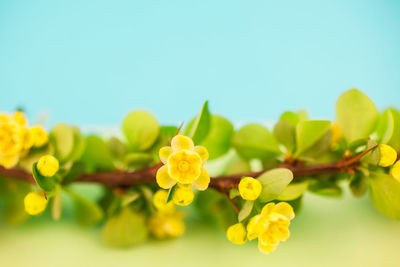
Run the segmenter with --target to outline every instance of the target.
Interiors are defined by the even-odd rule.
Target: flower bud
[[[45,155],[47,156],[42,156],[39,160],[37,164],[37,168],[40,174],[47,177],[51,177],[52,176],[58,171],[59,167],[59,161],[54,157],[50,155]]]
[[[380,154],[380,158],[379,165],[383,167],[387,167],[390,166],[396,161],[397,157],[397,153],[391,146],[384,144],[380,144],[379,147]]]
[[[244,244],[246,241],[246,232],[245,228],[242,223],[238,223],[229,227],[226,233],[228,240],[233,243],[239,245]]]
[[[33,215],[37,215],[43,212],[45,209],[47,205],[47,200],[40,194],[36,192],[30,192],[25,196],[24,201],[25,210],[28,214]]]
[[[242,198],[246,200],[254,200],[258,198],[262,190],[262,186],[259,180],[255,179],[251,177],[243,177],[240,182],[238,188],[239,188],[239,192]]]
[[[157,210],[161,211],[162,212],[171,212],[175,211],[175,207],[173,203],[170,201],[167,203],[166,201],[168,196],[168,192],[169,191],[160,189],[154,194],[153,199],[153,204]]]
[[[194,197],[194,193],[191,187],[191,185],[186,185],[178,184],[174,190],[173,193],[172,199],[174,203],[175,204],[181,206],[186,206],[193,202]]]

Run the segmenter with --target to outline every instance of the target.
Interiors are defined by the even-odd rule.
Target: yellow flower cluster
[[[172,202],[166,202],[168,194],[169,193],[165,190],[160,189],[154,194],[153,199],[153,203],[156,210],[155,214],[149,218],[148,225],[149,230],[155,237],[159,239],[172,238],[180,236],[185,232],[185,226],[182,220],[183,218],[183,213],[177,210]]]
[[[20,158],[26,155],[31,147],[41,147],[48,143],[48,134],[42,127],[38,126],[29,127],[27,120],[23,112],[18,111],[13,114],[4,113],[0,113],[0,165],[6,168],[12,168],[16,166]]]
[[[185,206],[190,204],[193,200],[194,196],[193,187],[199,190],[204,190],[208,187],[210,180],[207,170],[203,167],[209,156],[206,148],[202,146],[195,146],[191,138],[181,135],[176,135],[171,142],[171,146],[162,147],[159,152],[160,159],[164,164],[157,172],[156,179],[158,184],[161,188],[168,189],[177,184],[173,192],[173,202],[177,205]]]
[[[258,238],[258,248],[262,253],[267,254],[275,250],[279,243],[286,240],[290,234],[289,229],[290,222],[295,216],[293,209],[287,202],[281,202],[277,204],[273,203],[269,203],[264,206],[261,213],[252,217],[247,225],[247,232],[242,223],[240,223],[230,226],[227,231],[227,237],[232,243],[239,244],[245,244],[246,239],[251,240]]]
[[[25,210],[28,214],[33,215],[37,215],[43,212],[45,209],[47,205],[47,200],[44,198],[45,197],[37,192],[30,192],[25,196],[24,200],[24,204]]]

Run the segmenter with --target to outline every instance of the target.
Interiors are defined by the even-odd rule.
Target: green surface
[[[223,232],[218,229],[203,224],[188,217],[188,229],[183,237],[168,241],[152,241],[139,246],[126,249],[112,249],[102,245],[100,228],[81,228],[73,222],[68,209],[61,222],[53,222],[46,218],[35,218],[28,223],[18,227],[11,227],[2,223],[0,229],[0,252],[1,266],[13,267],[20,266],[61,266],[98,266],[227,266],[399,266],[400,230],[400,222],[384,217],[374,210],[368,196],[358,200],[348,196],[340,198],[324,198],[307,193],[302,212],[295,218],[291,227],[291,236],[288,241],[282,243],[277,251],[269,255],[264,255],[258,252],[255,241],[242,246],[233,245],[227,241]]]

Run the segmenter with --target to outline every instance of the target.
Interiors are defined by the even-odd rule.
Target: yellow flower
[[[164,164],[157,172],[156,179],[158,184],[161,188],[168,189],[178,183],[178,188],[176,188],[173,197],[175,204],[181,205],[192,201],[194,194],[190,187],[193,187],[199,190],[204,190],[208,187],[210,180],[209,174],[203,166],[209,157],[207,149],[202,146],[194,146],[193,141],[188,137],[181,135],[176,135],[171,142],[171,146],[163,147],[160,149],[159,154],[160,159]],[[192,196],[190,201],[189,200],[190,196]]]
[[[262,190],[262,186],[259,180],[255,179],[251,177],[243,177],[240,182],[238,188],[239,188],[239,192],[242,198],[246,200],[253,200],[257,199],[260,194]]]
[[[30,192],[25,196],[24,201],[25,210],[28,214],[33,215],[37,215],[43,212],[45,209],[47,205],[47,200],[40,194],[36,192]]]
[[[342,138],[342,134],[339,127],[337,123],[332,123],[330,128],[331,132],[331,136],[330,145],[331,147],[335,146],[338,141]]]
[[[379,165],[383,167],[386,167],[390,166],[396,161],[397,157],[397,152],[390,146],[385,144],[381,144],[378,146],[380,153],[380,158]]]
[[[148,224],[148,228],[151,233],[158,239],[171,238],[177,237],[182,235],[185,230],[185,226],[182,220],[183,218],[183,213],[178,211],[174,211],[173,213],[169,213],[157,212],[149,218]]]
[[[27,127],[27,120],[23,112],[21,111],[16,111],[13,115],[13,119],[16,124],[22,127]]]
[[[226,233],[228,240],[235,244],[236,244],[240,245],[245,243],[246,241],[246,232],[245,228],[242,223],[238,223],[233,225],[228,228]]]
[[[396,180],[400,182],[400,160],[398,160],[392,167],[390,173],[392,177],[396,179]]]
[[[47,177],[51,177],[52,176],[58,171],[59,167],[59,161],[54,157],[50,155],[45,155],[47,156],[42,156],[39,160],[37,164],[37,168],[40,174]]]
[[[153,196],[153,204],[158,211],[166,213],[172,213],[176,211],[175,207],[173,202],[169,201],[168,203],[166,202],[168,195],[168,191],[161,189],[160,188]]]
[[[191,187],[191,185],[186,185],[177,183],[179,184],[174,188],[172,198],[174,204],[181,206],[186,206],[193,202],[194,197],[194,193]]]
[[[292,220],[295,215],[292,207],[287,202],[281,202],[277,204],[271,203],[266,204],[262,209],[261,213],[251,218],[247,226],[247,237],[250,241],[258,237],[258,248],[262,253],[267,254],[275,250],[281,241],[285,241],[289,237],[290,233],[288,228],[290,224],[290,220]]]
[[[30,128],[30,130],[32,138],[33,146],[37,147],[41,147],[48,143],[49,137],[47,132],[40,126],[34,126]]]

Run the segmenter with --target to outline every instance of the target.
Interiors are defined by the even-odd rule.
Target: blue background
[[[51,123],[62,121],[81,124],[117,124],[130,109],[141,108],[150,110],[164,123],[178,123],[191,117],[199,110],[203,101],[209,98],[212,111],[225,115],[236,121],[275,120],[283,110],[307,108],[315,118],[334,118],[334,105],[337,98],[346,89],[357,87],[369,95],[380,108],[393,104],[399,104],[400,90],[400,1],[232,1],[186,1],[14,1],[0,0],[0,108],[8,111],[22,105],[32,119],[43,109],[51,113]]]

